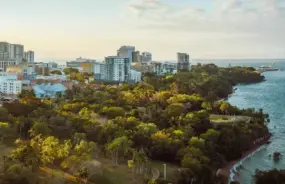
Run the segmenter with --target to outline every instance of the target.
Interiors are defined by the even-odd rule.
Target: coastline
[[[254,154],[262,149],[268,142],[272,135],[272,134],[269,133],[269,134],[263,137],[256,140],[253,145],[254,145],[250,150],[246,151],[243,153],[241,158],[233,161],[228,162],[224,167],[220,169],[219,174],[221,176],[225,179],[226,183],[228,183],[237,179],[238,171],[239,167],[242,166],[242,162],[253,155]]]

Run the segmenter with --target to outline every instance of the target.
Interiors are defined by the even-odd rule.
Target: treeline
[[[5,161],[4,173],[2,177],[3,183],[15,182],[24,180],[29,183],[40,180],[36,176],[27,178],[28,175],[18,171],[18,170],[33,174],[37,173],[41,167],[56,168],[71,174],[77,173],[79,181],[93,181],[88,176],[87,171],[92,173],[94,169],[82,168],[82,164],[101,157],[112,159],[114,165],[127,164],[136,174],[136,178],[141,178],[140,182],[149,183],[174,183],[185,184],[196,183],[213,184],[219,182],[214,173],[229,161],[239,158],[244,151],[252,148],[254,140],[268,133],[266,125],[268,117],[262,110],[247,109],[243,110],[231,105],[227,102],[218,100],[231,94],[233,85],[237,83],[261,82],[264,78],[250,68],[219,68],[214,65],[196,65],[191,72],[184,72],[166,76],[156,76],[149,74],[144,76],[143,82],[136,84],[124,84],[120,86],[106,86],[102,85],[96,89],[89,85],[78,86],[66,91],[65,95],[54,99],[36,99],[34,95],[25,91],[20,95],[21,99],[18,103],[6,104],[0,110],[0,121],[8,123],[2,128],[16,131],[14,137],[18,139],[17,147]],[[180,169],[174,172],[169,181],[159,180],[154,180],[148,166],[153,159],[176,164]],[[247,120],[234,121],[227,123],[215,123],[210,120],[211,113],[226,118],[232,115],[246,117]],[[4,142],[8,135],[2,130]],[[19,177],[11,177],[16,173]],[[31,165],[27,163],[36,163]]]

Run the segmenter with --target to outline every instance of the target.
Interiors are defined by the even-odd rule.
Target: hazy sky
[[[24,44],[26,49],[35,50],[37,60],[69,60],[80,56],[84,57],[101,59],[109,55],[115,55],[118,48],[122,45],[135,45],[137,50],[152,52],[154,60],[175,59],[177,52],[188,52],[193,58],[285,58],[285,0],[0,0],[0,41]]]

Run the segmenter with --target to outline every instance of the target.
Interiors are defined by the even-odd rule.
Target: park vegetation
[[[95,88],[90,85],[80,85],[66,91],[66,94],[55,99],[36,99],[33,94],[24,90],[20,96],[19,102],[4,104],[0,111],[0,130],[1,142],[15,141],[15,149],[7,156],[3,157],[3,167],[1,177],[1,183],[55,183],[59,182],[96,183],[111,183],[100,161],[105,158],[111,161],[113,166],[127,165],[132,176],[126,183],[141,183],[214,184],[219,182],[216,176],[216,171],[230,161],[240,158],[243,152],[253,147],[253,141],[267,134],[268,130],[266,125],[268,117],[262,110],[246,109],[240,109],[220,99],[228,97],[233,91],[233,86],[240,83],[244,84],[261,82],[265,79],[252,68],[241,67],[225,68],[219,68],[213,64],[203,65],[199,64],[194,66],[191,72],[180,72],[174,75],[158,76],[151,74],[145,74],[142,82],[137,84],[109,85],[101,85]],[[175,166],[174,171],[164,180],[162,175],[151,164],[158,161]],[[234,116],[245,117],[246,120],[240,119],[225,123],[212,122],[210,116],[213,115],[220,116],[223,120]],[[65,73],[79,75],[78,71],[66,68]]]

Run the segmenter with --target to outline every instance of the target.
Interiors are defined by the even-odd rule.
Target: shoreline
[[[242,166],[242,162],[253,155],[255,153],[261,150],[263,146],[267,144],[272,135],[272,134],[269,133],[269,134],[255,141],[254,140],[254,144],[256,142],[258,143],[254,145],[250,150],[246,151],[242,154],[242,157],[236,160],[228,162],[224,167],[220,169],[219,175],[223,177],[225,180],[227,184],[228,182],[229,184],[230,180],[235,181],[236,177],[237,177],[238,171],[237,172],[238,167]]]

